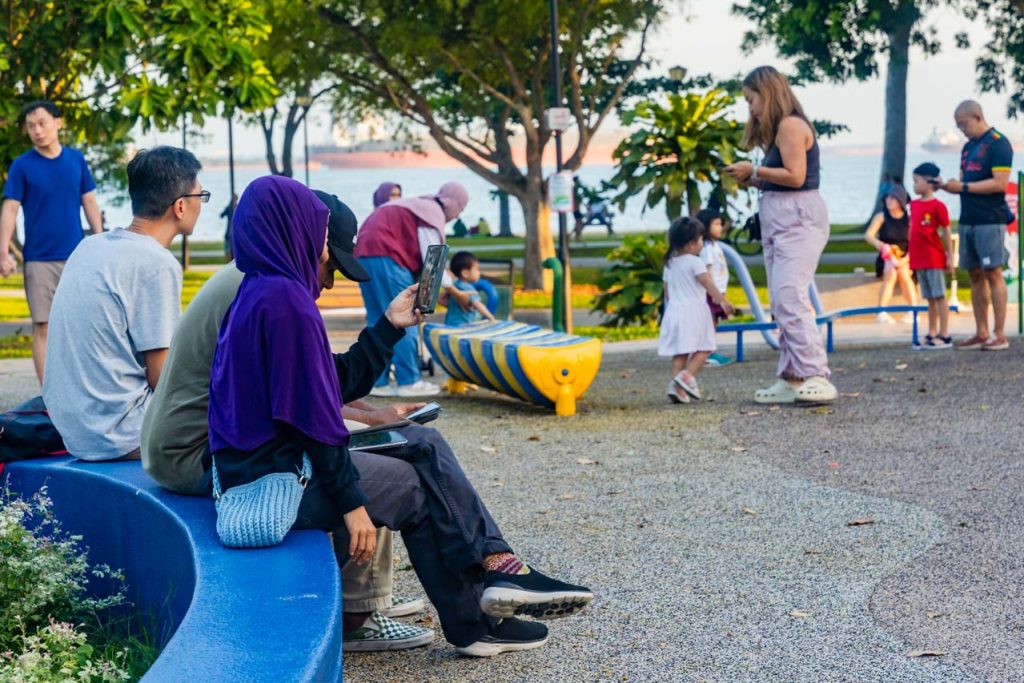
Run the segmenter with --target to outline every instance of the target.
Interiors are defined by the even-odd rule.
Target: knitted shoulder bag
[[[222,493],[215,460],[212,467],[213,496],[217,513],[216,531],[223,545],[233,548],[256,548],[273,546],[281,542],[294,524],[305,487],[312,475],[312,465],[307,455],[303,454],[302,470],[297,469],[297,475],[286,472],[268,474],[250,483],[233,487]]]

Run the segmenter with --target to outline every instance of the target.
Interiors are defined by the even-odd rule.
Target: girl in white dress
[[[665,311],[660,326],[658,355],[672,357],[672,376],[667,389],[668,398],[675,403],[687,403],[692,398],[700,400],[702,396],[695,378],[710,354],[716,350],[714,325],[707,301],[708,296],[731,316],[733,308],[722,292],[718,290],[699,255],[702,249],[704,228],[698,220],[686,217],[674,222],[669,231],[669,244],[665,259],[664,276]]]

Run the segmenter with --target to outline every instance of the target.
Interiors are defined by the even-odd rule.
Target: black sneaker
[[[499,620],[489,633],[479,640],[465,647],[456,647],[456,652],[465,656],[482,657],[491,657],[505,652],[522,651],[538,648],[544,645],[548,639],[548,630],[546,626],[533,622],[528,622],[513,618]]]
[[[486,615],[502,618],[525,615],[538,619],[554,619],[569,616],[581,610],[593,600],[594,594],[587,588],[566,583],[548,577],[531,568],[528,574],[512,574],[490,571],[484,575],[484,589],[481,599],[481,609]]]

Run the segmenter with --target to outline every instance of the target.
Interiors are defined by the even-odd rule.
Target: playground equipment
[[[595,338],[572,335],[514,321],[484,322],[456,327],[430,323],[424,326],[424,339],[431,356],[450,376],[447,385],[450,394],[463,394],[470,384],[477,384],[508,395],[552,409],[560,416],[570,416],[576,413],[576,399],[583,395],[594,379],[600,366],[602,351],[601,342]]]
[[[720,243],[730,265],[737,276],[748,299],[755,322],[722,324],[717,328],[719,333],[736,332],[736,360],[741,363],[744,359],[744,342],[743,335],[747,332],[760,332],[766,343],[773,349],[779,349],[778,339],[771,333],[777,329],[777,323],[766,316],[759,299],[748,270],[741,256],[729,245]],[[824,312],[816,285],[812,282],[809,288],[809,296],[815,312],[817,325],[826,327],[826,351],[831,354],[834,350],[834,323],[842,318],[872,315],[876,315],[881,312],[894,313],[909,313],[913,316],[912,333],[912,343],[916,345],[919,341],[918,313],[927,313],[928,306],[899,305],[880,307],[859,307],[830,312]],[[957,312],[961,309],[955,298],[955,279],[954,281],[954,295],[950,305],[950,311]]]

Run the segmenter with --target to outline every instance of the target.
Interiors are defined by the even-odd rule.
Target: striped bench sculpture
[[[602,351],[601,342],[597,339],[557,332],[537,326],[511,321],[497,322],[484,322],[458,327],[429,323],[424,326],[424,341],[431,355],[450,377],[447,386],[451,394],[465,393],[468,384],[477,384],[508,395],[551,408],[560,416],[575,415],[576,401],[589,388],[600,366]]]

